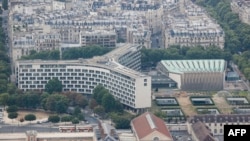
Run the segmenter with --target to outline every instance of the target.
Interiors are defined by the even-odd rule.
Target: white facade
[[[172,14],[167,16],[165,16],[165,23],[163,23],[162,33],[163,39],[164,48],[167,48],[173,45],[188,46],[197,46],[199,45],[204,47],[215,46],[219,47],[219,48],[223,49],[225,41],[224,40],[225,36],[223,30],[220,26],[221,25],[217,24],[215,20],[211,19],[207,14],[205,10],[191,2],[190,0],[185,0],[187,1],[182,0],[181,2],[180,0],[180,11],[175,11],[176,14]]]
[[[170,73],[169,72],[169,77],[177,83],[178,85],[177,84],[178,89],[181,89],[181,75],[180,74]]]
[[[56,1],[54,0],[52,3],[52,10],[62,10],[66,9],[65,2]]]
[[[155,34],[161,32],[162,27],[162,23],[163,9],[161,5],[160,8],[159,8],[155,10],[148,10],[146,14],[146,18],[148,23],[148,25],[151,30],[152,34]]]
[[[116,54],[120,53],[121,56],[125,54],[129,54],[131,52],[131,48],[134,48],[136,53],[140,48],[137,51],[136,49],[141,46],[136,45],[132,46],[125,45],[127,46],[122,46],[108,54],[101,57],[97,57],[92,59],[82,59],[70,61],[47,61],[37,60],[17,61],[15,69],[16,77],[16,83],[18,84],[18,88],[24,90],[41,90],[45,89],[45,86],[50,79],[57,78],[62,82],[63,86],[63,91],[73,91],[85,94],[92,94],[93,90],[97,85],[101,84],[106,88],[113,94],[115,98],[119,99],[121,103],[135,110],[147,108],[151,106],[151,77],[138,72],[122,65],[114,60],[118,60]],[[120,48],[125,48],[121,54]],[[133,52],[132,56],[138,54],[134,53]],[[135,57],[131,58],[139,59]]]
[[[238,14],[240,19],[243,23],[250,24],[250,2],[246,0],[232,0],[231,5],[231,7],[232,11]]]
[[[187,123],[188,131],[191,135],[192,134],[191,132],[192,130],[190,129],[192,124],[198,121],[200,121],[204,123],[210,130],[213,135],[224,135],[224,125],[250,125],[250,115],[246,114],[245,115],[233,114],[224,115],[220,114],[222,115],[199,115],[192,117],[191,118],[189,122]]]
[[[85,31],[81,32],[80,37],[80,41],[82,46],[97,45],[102,46],[100,47],[105,47],[114,48],[116,45],[116,35],[115,31],[95,30],[93,31]]]
[[[34,50],[38,52],[44,50],[52,50],[59,49],[61,44],[61,39],[59,34],[55,33],[51,33],[49,34],[24,34],[14,35],[12,45],[12,57],[13,61],[15,61],[19,59],[23,56],[25,55],[29,55],[31,50]]]
[[[212,59],[208,60],[204,59],[202,60],[164,60],[159,63],[157,67],[159,68],[162,73],[166,73],[170,78],[176,82],[179,89],[186,90],[223,90],[224,86],[225,79],[226,61],[224,60],[219,60],[221,59],[215,60]]]
[[[135,25],[135,26],[132,27],[134,28],[128,28],[127,31],[127,41],[128,43],[139,44],[145,47],[146,48],[151,48],[151,31],[148,29],[143,29],[146,27],[142,25],[142,26]]]

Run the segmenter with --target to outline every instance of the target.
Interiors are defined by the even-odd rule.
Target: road
[[[241,78],[243,84],[244,84],[248,91],[250,91],[250,89],[248,79],[247,81],[245,77],[238,68],[238,66],[233,63],[231,64],[233,65],[231,65],[234,72],[237,72]]]
[[[162,38],[160,33],[158,34],[152,35],[151,38],[151,48],[160,48],[161,46],[161,38]]]

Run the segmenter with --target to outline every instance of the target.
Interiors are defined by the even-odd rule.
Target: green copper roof
[[[169,72],[178,73],[198,72],[221,72],[225,71],[226,67],[226,61],[221,59],[208,59],[204,60],[162,60],[161,62],[164,66]]]

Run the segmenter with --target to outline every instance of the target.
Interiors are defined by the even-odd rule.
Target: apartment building
[[[127,32],[127,41],[128,43],[139,44],[145,47],[146,48],[151,48],[151,31],[144,26],[142,25],[133,25],[130,27],[128,27]]]
[[[141,45],[136,44],[136,46],[134,47],[124,47],[124,44],[117,44],[118,49],[115,50],[108,53],[104,55],[107,58],[114,58],[114,62],[115,61],[122,65],[134,70],[139,71],[141,70],[141,54],[140,50],[141,50],[143,46]]]
[[[65,2],[57,1],[52,1],[52,10],[62,10],[66,9],[66,3]]]
[[[30,90],[44,90],[46,85],[48,81],[54,78],[58,78],[62,82],[63,86],[63,91],[73,91],[84,94],[92,94],[93,90],[97,85],[101,84],[106,88],[113,94],[115,98],[119,99],[122,104],[126,107],[136,112],[140,112],[151,106],[151,77],[143,74],[134,70],[128,67],[136,68],[140,65],[134,63],[135,67],[132,66],[128,63],[124,63],[128,60],[128,62],[139,62],[140,56],[137,52],[139,52],[141,47],[140,45],[125,44],[124,46],[119,47],[110,53],[106,55],[90,59],[86,59],[57,61],[29,60],[16,61],[15,69],[16,81],[18,88],[25,91]]]
[[[14,61],[19,59],[24,55],[28,55],[30,51],[31,50],[35,50],[35,45],[34,36],[31,34],[21,34],[18,36],[14,36],[13,38],[13,42],[11,43],[12,45],[12,58]]]
[[[37,51],[46,50],[52,50],[59,49],[60,47],[61,39],[60,34],[56,33],[51,33],[47,34],[39,34],[35,36],[35,39]]]
[[[56,29],[54,30],[59,33],[61,37],[61,42],[65,44],[80,44],[80,34],[82,30],[82,28],[80,28],[73,26],[71,26],[67,28],[64,27]]]
[[[80,42],[81,40],[80,44],[83,46],[96,45],[102,46],[100,47],[105,47],[112,48],[116,47],[116,32],[111,30],[112,31],[98,30],[94,30],[90,31],[82,31],[80,37],[81,37]]]
[[[196,121],[198,122],[192,123],[192,124],[190,128],[189,127],[189,132],[192,136],[192,140],[195,141],[216,141],[216,140],[211,132],[209,128],[206,127],[205,123],[200,122],[202,121]]]
[[[224,42],[225,44],[224,38],[225,36],[222,28],[210,17],[209,18],[205,10],[196,5],[189,1],[185,1],[182,5],[182,9],[180,13],[176,12],[176,13],[168,16],[167,19],[168,19],[166,23],[163,23],[163,27],[162,31],[163,41],[164,47],[167,48],[171,46],[171,45],[190,46],[198,46],[198,45],[206,47],[211,46],[216,46],[222,49],[224,48]]]
[[[12,49],[12,58],[14,62],[22,57],[20,56],[29,55],[31,50],[39,51],[46,50],[53,50],[58,49],[60,48],[61,40],[60,36],[58,33],[40,34],[25,33],[21,33],[13,36]]]
[[[231,3],[231,7],[232,11],[238,14],[240,19],[243,23],[250,24],[250,1],[248,0],[232,0]]]
[[[189,132],[193,130],[190,130],[190,129],[192,125],[198,122],[202,122],[203,123],[209,128],[210,132],[214,135],[223,135],[224,133],[224,125],[249,125],[250,123],[250,115],[246,115],[234,114],[225,115],[221,114],[222,115],[198,115],[191,117],[190,118],[188,121],[187,126],[188,124],[188,130]]]
[[[161,5],[159,8],[151,10],[149,10],[146,12],[147,26],[149,26],[150,31],[151,29],[152,34],[160,33],[162,28],[163,12],[163,8]]]

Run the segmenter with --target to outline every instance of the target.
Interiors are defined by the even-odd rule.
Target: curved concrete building
[[[56,77],[62,82],[63,86],[63,91],[73,91],[84,94],[92,94],[93,89],[99,84],[103,85],[106,88],[122,103],[126,106],[136,111],[139,111],[149,107],[151,107],[151,77],[143,74],[134,70],[140,70],[140,52],[141,46],[139,45],[126,44],[122,46],[117,48],[104,56],[100,56],[89,59],[67,60],[52,61],[38,60],[24,60],[16,62],[16,82],[19,89],[25,90],[41,90],[45,89],[45,86],[49,80]]]
[[[226,65],[226,61],[218,59],[219,60],[163,60],[159,63],[158,67],[162,72],[167,73],[170,78],[177,82],[178,88],[184,90],[213,90],[217,91],[218,90],[222,90],[224,87],[225,75]]]

